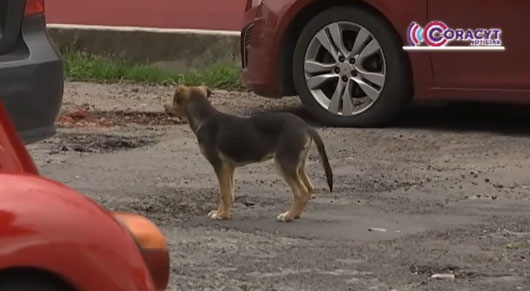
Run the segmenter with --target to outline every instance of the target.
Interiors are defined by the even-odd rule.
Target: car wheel
[[[5,282],[0,282],[0,290],[5,291],[71,291],[71,289],[66,286],[62,284],[45,281],[28,281],[13,280]]]
[[[361,7],[335,7],[320,13],[305,26],[296,44],[293,61],[293,76],[296,89],[303,103],[311,114],[328,125],[337,126],[379,126],[389,122],[399,115],[409,102],[412,95],[409,65],[399,39],[385,20],[369,10]]]

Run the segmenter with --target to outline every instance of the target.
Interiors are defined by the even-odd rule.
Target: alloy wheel
[[[304,68],[306,84],[312,96],[318,104],[331,113],[342,116],[350,116],[357,115],[369,109],[378,99],[383,89],[386,78],[386,61],[380,45],[373,35],[364,27],[356,23],[342,21],[329,24],[321,29],[310,42],[306,50],[304,62]]]

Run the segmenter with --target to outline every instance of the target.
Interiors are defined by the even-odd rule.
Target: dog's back
[[[225,114],[221,114],[211,117],[205,126],[204,131],[201,135],[209,139],[222,154],[239,164],[259,162],[273,157],[280,141],[291,140],[291,142],[301,143],[304,136],[307,135],[308,126],[303,120],[294,114],[286,113],[260,113],[256,115],[248,118],[237,117]]]

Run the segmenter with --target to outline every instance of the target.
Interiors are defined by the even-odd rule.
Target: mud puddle
[[[172,118],[161,112],[123,111],[125,110],[109,111],[74,110],[76,111],[66,112],[60,115],[57,121],[57,125],[60,127],[103,127],[126,126],[130,124],[146,126],[157,126],[183,124],[179,119]]]

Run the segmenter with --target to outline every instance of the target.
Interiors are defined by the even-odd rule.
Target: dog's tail
[[[308,133],[310,137],[314,140],[319,154],[324,168],[328,185],[331,192],[333,191],[333,175],[332,171],[326,151],[324,144],[320,136],[316,130],[312,128],[310,128]]]

